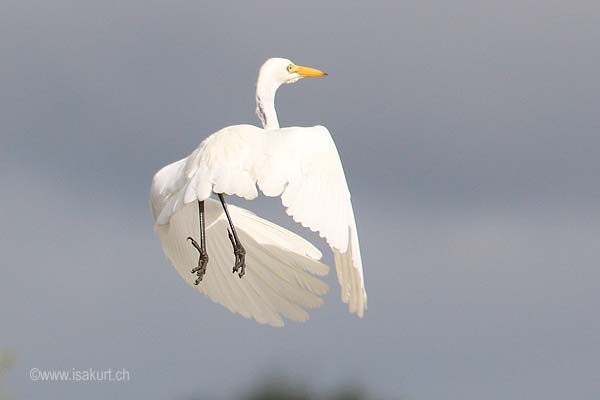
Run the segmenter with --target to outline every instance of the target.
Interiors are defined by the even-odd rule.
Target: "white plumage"
[[[257,85],[257,112],[265,128],[248,125],[238,125],[227,127],[209,136],[186,158],[164,168],[155,175],[151,192],[151,206],[157,229],[165,253],[182,277],[190,284],[194,280],[189,271],[197,255],[184,239],[198,233],[197,200],[206,201],[207,224],[206,233],[208,251],[211,257],[205,280],[198,285],[199,290],[231,310],[262,323],[283,324],[281,316],[302,321],[308,317],[304,308],[319,306],[328,286],[310,274],[325,274],[328,268],[318,261],[321,255],[316,248],[302,238],[239,207],[230,207],[231,217],[247,250],[248,274],[241,280],[229,271],[235,260],[227,236],[227,222],[219,203],[210,199],[211,192],[235,195],[250,200],[258,197],[257,186],[266,196],[280,196],[287,213],[297,222],[319,233],[332,248],[343,301],[349,304],[350,311],[362,316],[366,307],[366,295],[357,230],[349,192],[342,165],[334,141],[324,126],[279,128],[274,106],[275,91],[281,84],[293,82],[305,76],[324,76],[320,71],[296,65],[285,59],[270,59],[262,66]]]

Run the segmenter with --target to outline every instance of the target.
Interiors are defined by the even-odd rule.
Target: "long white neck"
[[[275,95],[279,85],[270,81],[266,81],[259,76],[256,91],[256,114],[261,121],[264,129],[275,129],[279,128],[279,124],[275,107]]]

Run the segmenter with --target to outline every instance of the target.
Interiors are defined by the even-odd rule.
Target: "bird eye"
[[[287,68],[287,71],[291,73],[293,70],[293,65],[291,64],[289,64]]]

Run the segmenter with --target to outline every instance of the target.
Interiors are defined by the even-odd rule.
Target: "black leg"
[[[192,274],[197,274],[197,278],[194,284],[197,285],[201,282],[206,272],[207,265],[209,260],[208,254],[206,250],[205,216],[204,209],[204,201],[198,201],[199,216],[200,234],[200,245],[191,237],[186,238],[191,241],[191,244],[199,251],[199,259],[197,267],[193,268],[191,271]]]
[[[233,273],[239,272],[239,277],[241,278],[244,276],[246,268],[245,258],[246,252],[239,239],[233,223],[228,211],[226,202],[222,193],[218,194],[218,195],[227,218],[231,229],[231,231],[228,230],[228,235],[232,245],[235,257],[235,264],[233,268]]]

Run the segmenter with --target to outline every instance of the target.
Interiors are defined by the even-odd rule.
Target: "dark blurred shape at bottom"
[[[338,385],[332,389],[327,390],[323,389],[318,390],[312,385],[308,384],[306,380],[293,379],[289,377],[278,375],[271,375],[266,378],[259,381],[250,388],[233,397],[233,400],[381,400],[383,397],[374,396],[365,389],[360,383],[350,382],[346,384]],[[196,395],[187,400],[208,400],[208,398]],[[386,397],[386,400],[397,400],[404,396],[396,395],[398,396]]]
[[[267,379],[257,385],[245,395],[239,396],[243,400],[373,400],[372,396],[368,396],[365,390],[362,386],[354,384],[340,386],[330,392],[321,392],[314,389],[302,382],[297,382],[288,378],[277,377]]]

